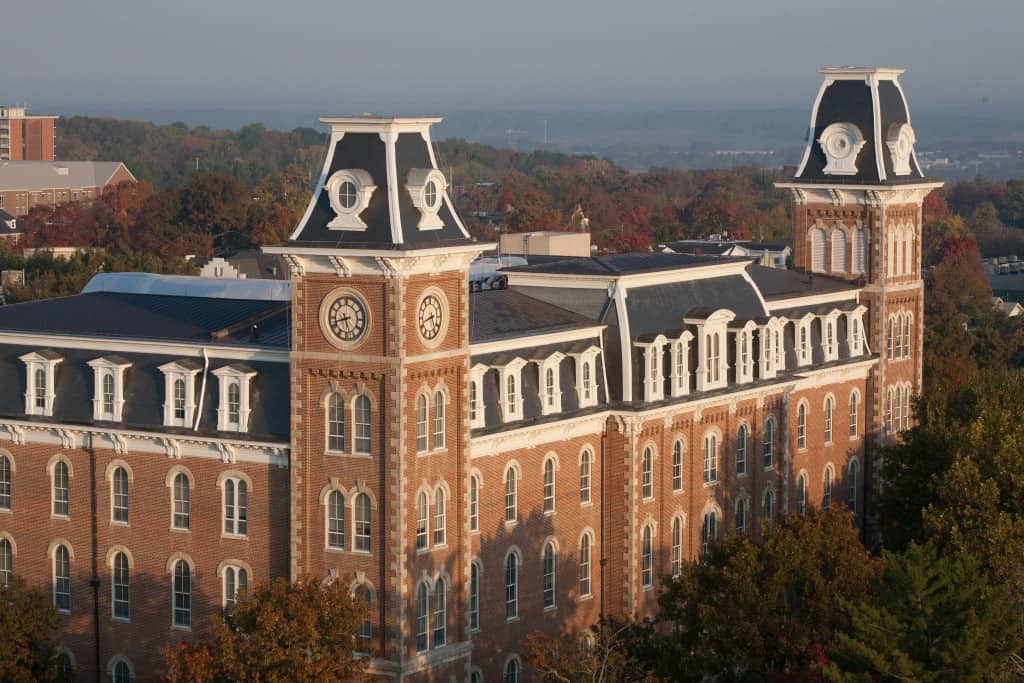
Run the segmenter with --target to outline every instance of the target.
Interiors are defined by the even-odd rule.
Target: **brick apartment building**
[[[652,615],[660,576],[698,557],[707,539],[735,530],[757,535],[766,518],[810,506],[843,505],[865,518],[874,447],[911,424],[910,397],[920,386],[923,288],[919,272],[922,201],[939,184],[925,179],[914,157],[912,130],[896,69],[828,69],[812,113],[812,136],[790,188],[795,199],[795,272],[759,266],[751,259],[658,253],[591,257],[536,257],[504,271],[508,287],[481,291],[469,284],[469,265],[488,246],[470,240],[446,192],[430,141],[431,119],[325,118],[332,132],[320,184],[289,242],[266,250],[288,259],[291,282],[204,279],[134,274],[98,275],[79,296],[0,308],[0,518],[0,569],[49,587],[61,614],[62,661],[83,679],[145,680],[162,672],[162,645],[207,632],[209,619],[247,585],[273,577],[329,576],[371,604],[357,643],[381,678],[395,680],[528,681],[518,647],[534,629],[581,631],[602,613]]]
[[[55,122],[58,116],[38,115],[29,115],[24,108],[0,106],[0,160],[55,160]]]
[[[54,206],[71,202],[88,201],[99,198],[106,187],[112,187],[124,182],[137,182],[134,176],[122,162],[70,161],[0,161],[0,208],[17,217],[23,216],[36,206]]]

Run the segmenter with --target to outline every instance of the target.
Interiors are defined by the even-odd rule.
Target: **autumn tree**
[[[259,586],[246,596],[240,596],[236,604],[221,617],[214,617],[212,638],[179,644],[176,648],[167,650],[167,660],[170,673],[165,680],[174,683],[226,683],[231,682],[262,683],[284,683],[294,681],[348,681],[361,679],[364,671],[364,661],[354,653],[354,644],[358,628],[368,616],[368,606],[354,599],[342,582],[327,583],[318,579],[309,579],[294,584],[280,578]]]
[[[36,587],[28,587],[20,577],[12,576],[5,582],[0,582],[0,680],[12,683],[25,683],[56,680],[56,674],[52,639],[59,619],[46,590]]]
[[[606,620],[581,633],[551,635],[538,631],[528,636],[524,646],[525,663],[544,680],[554,683],[652,683],[658,680],[654,672],[656,657],[653,624],[649,622]]]

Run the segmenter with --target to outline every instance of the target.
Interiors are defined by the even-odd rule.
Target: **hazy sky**
[[[1024,105],[1024,0],[852,0],[746,0],[634,2],[564,0],[507,2],[444,0],[397,2],[382,0],[109,0],[12,2],[5,3],[0,51],[0,103],[92,108],[254,108],[284,111],[438,113],[474,108],[651,110],[660,108],[809,107],[820,78],[815,69],[823,65],[868,64],[907,68],[903,83],[913,104],[964,106],[989,98],[992,107]]]

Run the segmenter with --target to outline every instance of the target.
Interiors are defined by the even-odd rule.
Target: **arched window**
[[[711,368],[713,371],[713,381],[717,383],[720,379],[720,338],[717,332],[712,335],[712,340],[711,349],[713,354],[710,360]]]
[[[555,404],[555,377],[553,368],[548,367],[545,372],[545,397],[546,405],[551,409]]]
[[[517,659],[510,659],[505,666],[504,677],[504,683],[518,683],[519,679],[519,664]]]
[[[424,452],[428,450],[428,427],[429,423],[428,416],[428,406],[427,397],[421,394],[417,399],[416,404],[416,448],[417,452]]]
[[[343,549],[345,546],[345,501],[342,493],[338,491],[331,491],[328,497],[327,526],[327,544],[329,548]]]
[[[893,417],[894,427],[894,431],[900,431],[902,428],[902,395],[903,393],[899,387],[894,388],[894,397],[895,405]]]
[[[543,604],[544,608],[551,608],[555,606],[555,588],[556,566],[556,552],[553,542],[548,542],[544,547],[542,559],[543,587]]]
[[[53,561],[53,604],[58,611],[67,613],[71,611],[71,584],[70,553],[64,545],[57,545],[54,552]]]
[[[745,533],[747,529],[747,500],[745,497],[741,497],[736,501],[735,520],[735,529],[737,533]]]
[[[820,228],[813,228],[810,230],[811,254],[811,270],[814,272],[826,272],[826,235],[824,230]]]
[[[232,381],[227,387],[227,421],[230,425],[237,426],[240,421],[240,399],[241,395],[240,386],[237,381]]]
[[[447,611],[446,588],[446,584],[443,579],[439,579],[435,584],[433,598],[433,647],[438,647],[443,646],[446,642]]]
[[[858,433],[858,411],[859,393],[853,392],[850,396],[849,432],[849,436],[852,438],[857,437]]]
[[[653,533],[651,525],[645,525],[642,535],[642,585],[644,590],[653,587]]]
[[[910,387],[908,386],[903,389],[903,429],[906,430],[910,428],[910,414],[911,410],[910,397]]]
[[[763,495],[762,504],[762,514],[763,524],[766,528],[770,523],[775,513],[775,494],[773,489],[766,489]]]
[[[798,408],[797,423],[797,446],[799,450],[806,449],[807,408],[806,404],[801,403]]]
[[[102,376],[101,399],[101,410],[105,418],[110,419],[113,417],[114,409],[114,378],[112,372],[104,372]]]
[[[580,497],[581,503],[589,503],[591,500],[591,453],[588,448],[582,452],[580,462]]]
[[[367,552],[371,552],[371,536],[372,530],[371,503],[369,495],[365,493],[360,493],[356,495],[354,503],[354,522],[355,526],[354,535],[354,550],[358,551]]]
[[[343,398],[338,393],[332,393],[328,400],[328,450],[340,452],[345,451],[345,416]]]
[[[248,486],[245,480],[238,478],[226,478],[224,482],[224,533],[235,535],[247,535],[248,508]]]
[[[681,570],[682,552],[682,523],[680,517],[675,517],[672,522],[671,533],[671,573],[674,577],[679,576]]]
[[[827,397],[825,401],[824,410],[824,439],[826,444],[831,443],[833,439],[833,400],[831,397]]]
[[[683,487],[683,445],[681,440],[676,440],[673,446],[672,467],[672,485],[674,491],[680,491]]]
[[[505,476],[505,522],[515,522],[517,518],[517,472],[513,467],[509,467],[506,471]]]
[[[653,498],[653,447],[647,446],[643,451],[641,467],[642,473],[642,496],[645,500]]]
[[[41,409],[45,409],[46,405],[46,375],[44,369],[36,369],[35,374],[34,390],[35,392],[35,407]]]
[[[895,357],[894,354],[895,319],[894,317],[890,317],[888,321],[887,340],[887,357],[891,359]]]
[[[52,483],[53,485],[53,514],[65,517],[69,515],[69,469],[67,463],[62,460],[58,460],[53,467]]]
[[[746,458],[748,434],[746,425],[741,425],[737,433],[736,452],[736,475],[744,475],[746,472]]]
[[[361,623],[357,632],[357,637],[359,640],[359,650],[366,651],[369,647],[373,634],[372,615],[373,611],[372,609],[374,597],[373,590],[367,585],[361,584],[356,588],[354,597],[356,601],[364,603],[367,608],[367,616]]]
[[[8,585],[13,574],[13,548],[9,540],[3,537],[0,541],[0,585],[4,586]]]
[[[703,479],[705,484],[717,482],[718,447],[717,442],[717,436],[714,434],[707,434],[704,439]]]
[[[848,506],[851,512],[857,513],[859,482],[859,465],[857,460],[851,460],[848,472],[849,485],[848,498]]]
[[[480,568],[478,562],[474,560],[471,564],[471,570],[469,592],[469,604],[470,630],[479,630],[480,626]]]
[[[807,479],[805,474],[802,473],[798,476],[796,484],[797,512],[802,517],[806,515],[807,495]]]
[[[773,419],[767,419],[764,426],[763,443],[763,468],[769,468],[773,467],[774,423]]]
[[[354,420],[355,428],[354,451],[360,454],[371,454],[372,450],[372,444],[371,403],[369,397],[365,395],[360,395],[355,399],[354,406]]]
[[[518,555],[514,552],[510,552],[506,558],[505,569],[505,586],[506,620],[518,617],[518,568],[519,560]]]
[[[248,573],[246,569],[234,565],[230,565],[224,568],[224,589],[223,601],[226,609],[236,604],[239,596],[246,594],[248,587]]]
[[[676,388],[678,393],[682,393],[682,391],[688,387],[689,376],[686,367],[686,358],[685,351],[686,347],[682,341],[678,341],[673,345],[674,351],[675,368],[676,376]]]
[[[179,378],[174,381],[173,392],[173,401],[174,419],[184,421],[186,416],[186,388],[185,381]]]
[[[475,426],[478,419],[478,385],[475,380],[469,382],[470,400],[470,411],[471,423]]]
[[[831,270],[834,272],[844,272],[847,270],[846,261],[846,247],[845,232],[838,229],[834,229],[831,234]]]
[[[444,488],[438,487],[435,493],[434,524],[433,539],[435,545],[444,545],[446,541],[446,501]]]
[[[897,315],[895,318],[895,327],[894,350],[893,358],[901,358],[904,356],[903,351],[903,335],[904,319],[902,315]]]
[[[824,473],[824,481],[822,505],[822,509],[825,510],[829,509],[831,503],[833,483],[833,471],[831,466],[826,466]]]
[[[186,474],[182,472],[178,472],[175,476],[173,483],[173,528],[187,530],[190,528],[190,483]]]
[[[112,618],[126,620],[130,619],[130,574],[128,558],[124,552],[117,552],[114,556],[111,569],[112,585]]]
[[[122,659],[114,663],[113,672],[113,683],[130,683],[131,679],[131,671],[127,662]]]
[[[418,652],[425,652],[428,648],[429,610],[429,596],[428,587],[425,582],[421,582],[417,589],[416,604],[417,608],[416,625],[416,648]]]
[[[426,492],[420,491],[417,497],[417,502],[416,506],[417,514],[416,541],[416,550],[422,550],[428,548],[428,524],[429,508],[428,496]]]
[[[470,502],[469,517],[470,531],[479,531],[479,495],[480,483],[479,478],[475,475],[471,475],[470,480],[469,494]]]
[[[744,376],[748,375],[749,351],[749,347],[748,334],[745,332],[739,332],[740,342],[740,358],[739,362],[740,374]]]
[[[717,537],[717,531],[718,523],[717,514],[710,510],[704,513],[701,532],[702,548],[702,554],[707,554],[711,542]]]
[[[827,352],[830,357],[835,357],[835,339],[834,326],[833,322],[830,320],[825,323],[826,340],[825,340]]]
[[[178,559],[174,566],[173,594],[173,626],[178,627],[191,627],[191,570],[186,560]]]
[[[56,655],[55,662],[57,680],[63,683],[67,683],[74,680],[74,666],[71,660],[71,656],[66,652],[60,652]]]
[[[506,394],[507,414],[510,416],[518,414],[518,409],[516,385],[516,379],[514,375],[508,374],[506,381]]]
[[[800,349],[800,353],[801,359],[809,359],[808,326],[801,325],[799,327]]]
[[[120,523],[128,523],[129,519],[128,515],[129,509],[129,480],[127,472],[124,467],[119,466],[114,469],[111,477],[112,489],[112,521]]]
[[[591,397],[591,389],[592,385],[591,374],[591,365],[589,361],[584,360],[582,364],[582,372],[583,398],[588,401]]]
[[[905,319],[904,332],[903,351],[904,357],[909,357],[911,350],[911,338],[912,316],[908,314]]]
[[[894,390],[891,386],[887,391],[886,414],[885,422],[887,433],[894,433],[893,417],[894,401]]]
[[[853,242],[853,267],[852,272],[857,273],[865,273],[867,265],[867,234],[863,227],[854,231]]]
[[[553,458],[547,458],[544,463],[543,470],[543,509],[545,513],[549,513],[554,512],[555,506],[555,463]]]
[[[589,596],[591,593],[591,540],[589,534],[584,534],[581,538],[580,542],[579,561],[579,588],[581,596]]]
[[[12,471],[11,460],[5,455],[0,455],[0,509],[10,510],[12,505]]]
[[[445,446],[445,398],[443,392],[437,391],[434,396],[433,441],[433,449],[443,449]]]

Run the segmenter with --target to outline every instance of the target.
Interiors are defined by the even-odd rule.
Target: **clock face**
[[[432,342],[438,339],[444,324],[444,308],[440,299],[435,294],[428,294],[421,299],[418,310],[418,327],[420,335],[428,342]]]
[[[332,301],[327,310],[327,321],[331,333],[342,342],[350,343],[359,340],[364,334],[367,328],[367,317],[365,307],[361,300],[350,294],[343,294]]]

